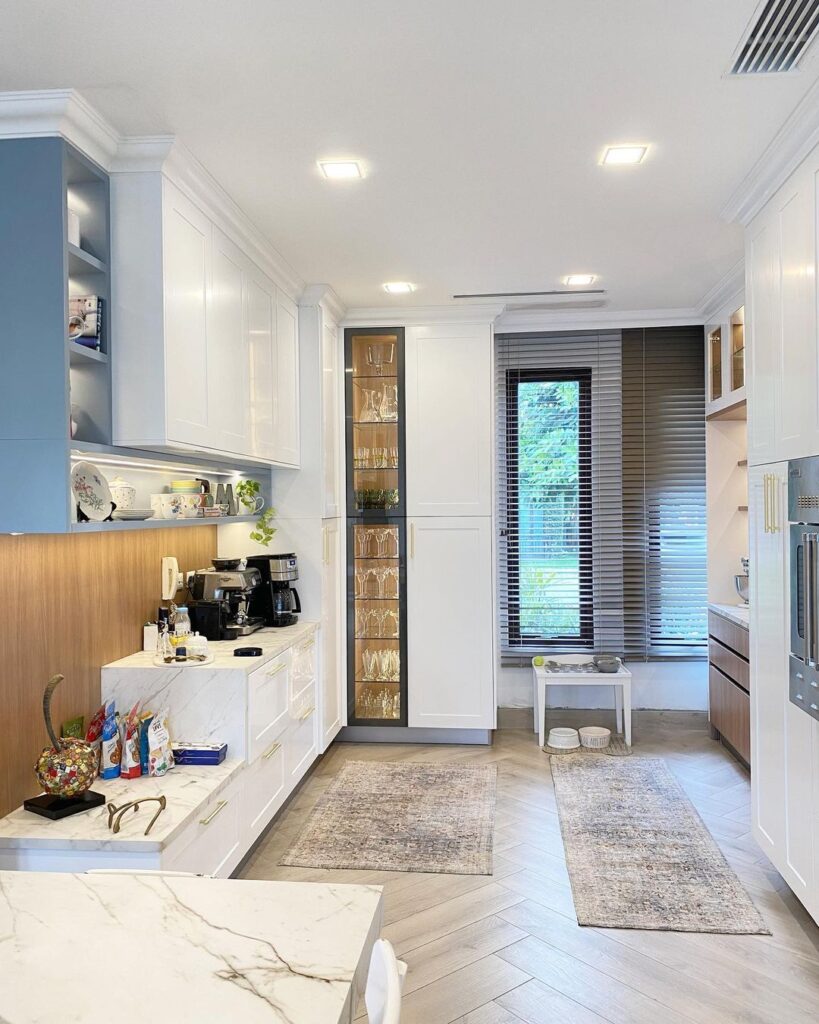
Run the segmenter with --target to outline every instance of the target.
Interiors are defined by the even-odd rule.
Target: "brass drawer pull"
[[[315,710],[315,706],[311,706],[300,715],[299,718],[300,721],[305,721],[313,714]]]
[[[262,756],[264,760],[270,759],[281,747],[281,742],[275,742]]]
[[[266,674],[268,677],[272,677],[278,674],[283,671],[287,668],[287,663],[283,662],[278,665],[272,669],[267,671]]]
[[[217,806],[215,808],[206,818],[200,819],[200,825],[208,825],[227,805],[228,801],[223,800],[218,802]]]

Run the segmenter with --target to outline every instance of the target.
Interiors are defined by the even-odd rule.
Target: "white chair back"
[[[369,1024],[400,1024],[401,995],[407,971],[407,964],[398,960],[390,941],[380,938],[374,945],[371,958],[365,994],[365,1002]]]

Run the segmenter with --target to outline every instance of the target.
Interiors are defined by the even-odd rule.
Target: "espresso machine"
[[[263,618],[266,625],[276,627],[296,625],[301,608],[298,592],[290,585],[299,578],[296,553],[273,554],[247,557],[248,568],[260,572],[261,584],[254,593],[250,607],[250,612]]]
[[[188,606],[192,629],[210,640],[235,640],[250,634],[266,625],[263,617],[253,613],[251,607],[262,584],[261,574],[254,568],[239,569],[240,560],[215,560],[215,567],[196,571],[189,584],[191,599]]]

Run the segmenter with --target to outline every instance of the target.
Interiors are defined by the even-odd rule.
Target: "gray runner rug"
[[[411,762],[348,762],[317,804],[294,845],[280,861],[281,865],[325,868],[491,875],[495,795],[497,770],[495,766],[440,765]]]
[[[550,758],[563,839],[576,913],[579,925],[613,928],[736,934],[770,934],[759,913],[675,778],[661,759],[636,756],[628,758],[576,755]]]

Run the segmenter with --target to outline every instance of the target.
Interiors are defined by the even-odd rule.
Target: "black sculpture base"
[[[24,801],[24,809],[53,820],[59,819],[104,805],[105,801],[104,795],[90,790],[79,796],[73,797],[62,797],[57,795],[45,794]]]

